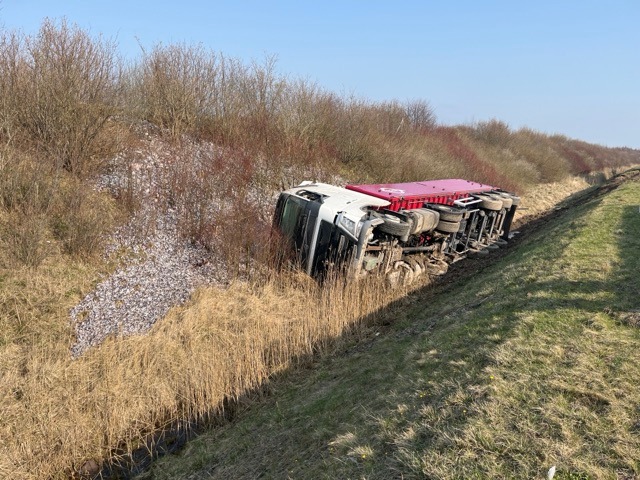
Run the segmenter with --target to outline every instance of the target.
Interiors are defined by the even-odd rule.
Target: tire
[[[416,276],[415,272],[412,268],[407,262],[403,261],[396,261],[392,271],[388,273],[386,277],[388,285],[393,288],[397,287],[401,287],[410,285],[414,280]]]
[[[440,220],[436,228],[437,231],[448,233],[456,233],[459,231],[460,227],[460,222],[453,222],[444,220]]]
[[[395,236],[402,237],[408,236],[411,230],[411,226],[409,223],[402,220],[396,217],[391,215],[385,214],[383,218],[385,222],[377,227],[379,231]]]
[[[513,205],[516,206],[520,205],[521,199],[521,198],[515,195],[510,195],[511,199],[512,197]]]
[[[420,233],[424,230],[424,218],[422,214],[417,210],[409,210],[404,213],[411,219],[411,229],[410,234],[412,235]]]
[[[405,258],[405,260],[410,266],[414,273],[414,278],[421,276],[423,272],[424,274],[424,266],[419,263],[416,259],[410,258]]]
[[[502,202],[503,203],[503,207],[507,210],[509,210],[513,204],[513,200],[511,196],[509,195],[504,194],[500,193],[495,193],[494,196],[499,198]]]
[[[401,274],[402,281],[404,286],[408,286],[414,281],[416,277],[416,273],[410,264],[406,262],[402,262],[402,263],[399,267]]]
[[[423,232],[431,231],[436,228],[437,224],[439,223],[440,217],[439,212],[434,210],[425,208],[417,209],[422,215],[424,217]]]
[[[425,268],[428,274],[434,276],[442,275],[448,272],[449,266],[446,262],[441,260],[439,261],[432,261],[426,264],[425,263]]]
[[[439,213],[439,219],[449,222],[458,222],[462,219],[463,215],[463,211],[459,209],[445,205],[429,205],[429,209],[433,210]]]
[[[474,196],[481,200],[480,207],[487,210],[498,211],[503,208],[503,204],[501,200],[495,199],[487,195],[479,194]]]
[[[520,205],[521,199],[521,198],[514,194],[506,192],[497,192],[498,195],[509,198],[512,200],[512,206],[516,206]]]

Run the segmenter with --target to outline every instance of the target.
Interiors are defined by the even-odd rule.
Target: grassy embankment
[[[173,207],[179,214],[178,234],[209,246],[212,256],[223,257],[231,274],[263,251],[271,194],[282,186],[310,177],[327,180],[336,175],[351,181],[398,181],[453,176],[461,176],[523,191],[551,181],[561,181],[574,174],[638,163],[640,152],[628,149],[610,149],[560,136],[550,136],[524,129],[513,131],[498,120],[457,127],[439,126],[426,101],[375,103],[337,96],[308,83],[277,76],[273,61],[247,65],[218,53],[184,45],[157,46],[127,68],[118,61],[116,45],[67,24],[46,21],[37,35],[1,31],[0,41],[0,405],[0,476],[11,478],[64,477],[141,445],[148,435],[174,421],[207,417],[221,407],[225,398],[237,398],[259,387],[273,375],[311,354],[328,350],[333,341],[394,299],[371,288],[318,291],[314,285],[285,275],[264,285],[258,277],[224,290],[201,291],[187,307],[175,310],[146,337],[113,339],[74,362],[68,353],[75,334],[67,312],[113,267],[100,256],[106,232],[133,217],[146,199],[153,199],[159,215]],[[152,189],[135,181],[135,172],[160,149],[165,169]],[[96,178],[119,177],[112,192],[95,192]],[[149,225],[137,225],[141,237],[149,232]]]
[[[390,331],[335,358],[320,359],[313,368],[274,386],[273,398],[247,408],[237,420],[193,441],[181,455],[163,458],[145,478],[207,478],[381,478],[544,478],[550,466],[557,466],[556,479],[599,478],[634,478],[640,474],[640,385],[637,380],[640,363],[640,182],[635,181],[577,208],[568,210],[523,240],[518,247],[477,275],[460,279],[435,296],[429,291],[415,292],[380,314],[392,323]]]

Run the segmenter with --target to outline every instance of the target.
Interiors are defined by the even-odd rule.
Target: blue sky
[[[197,43],[245,61],[262,61],[266,55],[275,55],[280,74],[314,81],[327,90],[376,101],[422,99],[429,101],[442,124],[464,124],[495,118],[505,121],[513,128],[528,127],[548,133],[558,133],[604,145],[640,148],[640,0],[541,0],[524,2],[510,1],[337,1],[310,2],[296,1],[184,1],[0,0],[0,27],[35,33],[45,17],[57,19],[64,17],[93,33],[116,39],[123,57],[137,58],[141,49],[159,42]]]

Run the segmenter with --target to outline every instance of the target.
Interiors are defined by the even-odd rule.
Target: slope
[[[556,213],[489,264],[482,259],[470,270],[483,270],[473,276],[459,270],[448,284],[418,292],[385,311],[391,324],[383,335],[353,346],[338,357],[320,359],[311,370],[300,371],[274,383],[272,395],[241,412],[234,421],[195,439],[180,454],[164,457],[141,478],[425,478],[541,478],[552,465],[557,465],[556,478],[632,478],[640,474],[640,386],[636,380],[640,361],[640,257],[640,184],[637,179],[614,185]]]

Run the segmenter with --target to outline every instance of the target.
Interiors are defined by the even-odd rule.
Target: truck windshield
[[[299,198],[290,195],[285,202],[280,221],[280,228],[283,234],[288,238],[294,240],[300,235],[304,223],[305,211],[304,205],[305,201]]]
[[[290,241],[298,260],[303,268],[307,269],[313,235],[319,204],[315,202],[311,202],[305,199],[294,196],[281,197],[276,210],[276,215],[278,226],[284,237]]]

